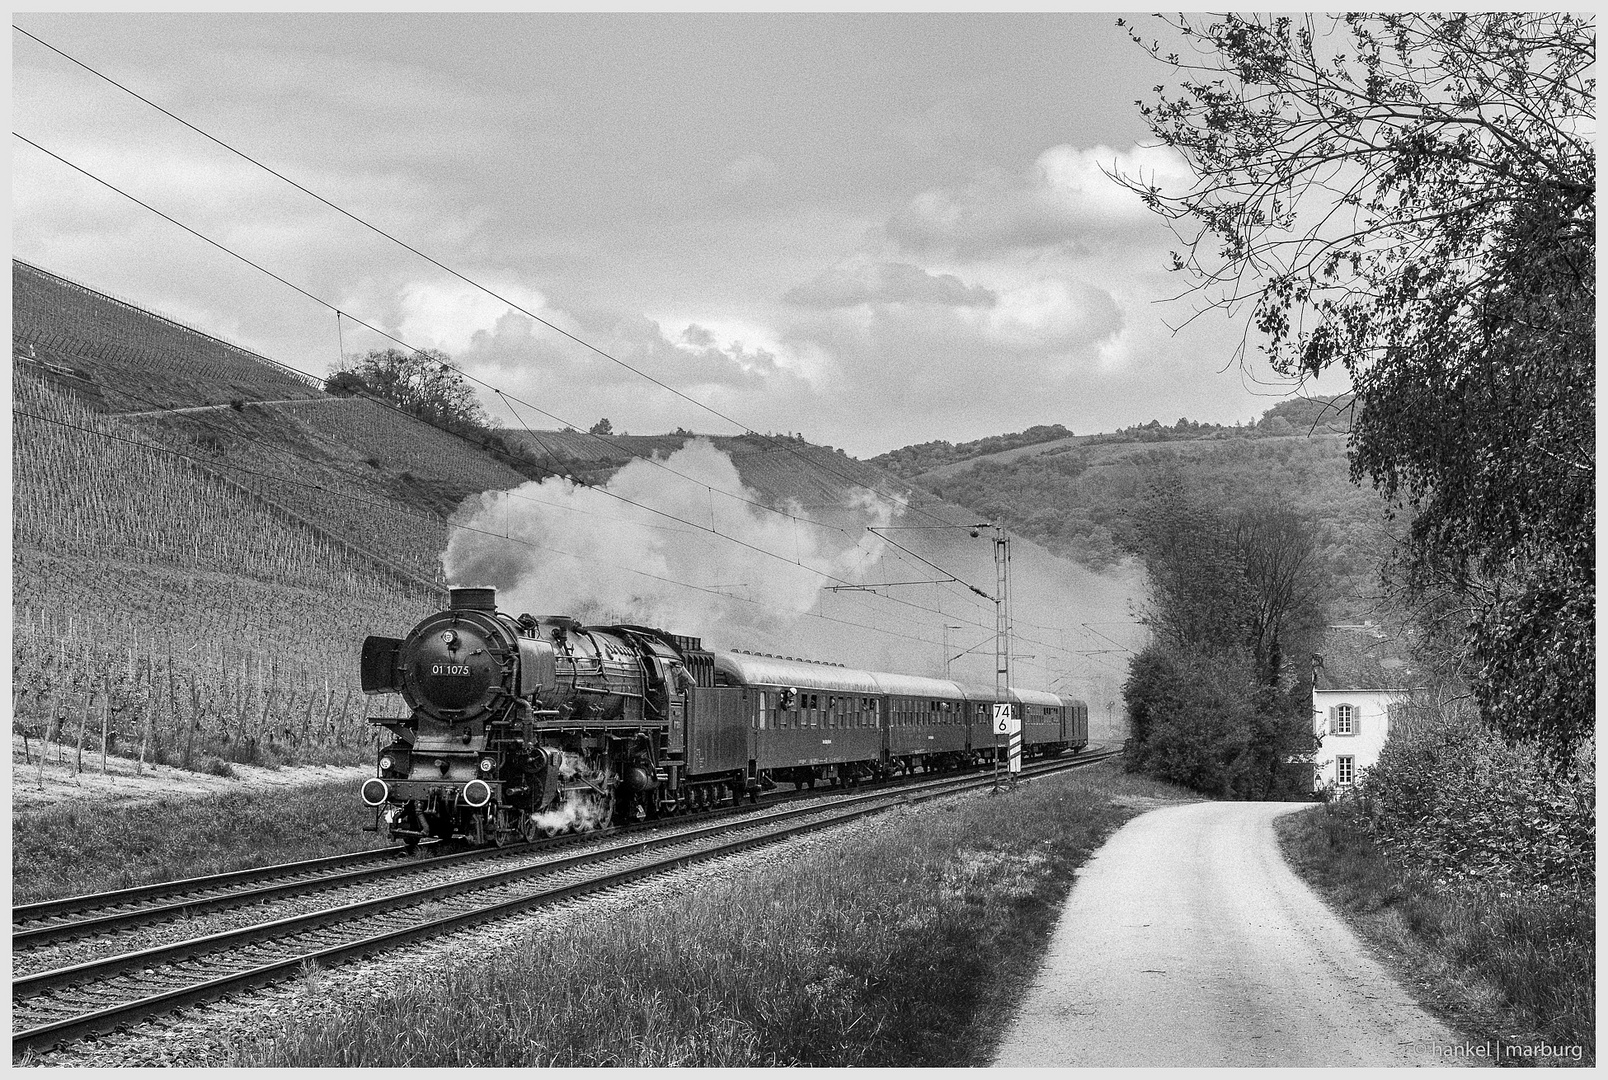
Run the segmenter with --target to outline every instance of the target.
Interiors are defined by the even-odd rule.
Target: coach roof
[[[713,651],[716,671],[724,673],[737,685],[801,687],[855,694],[876,695],[882,693],[875,678],[868,672],[815,662],[724,651]]]

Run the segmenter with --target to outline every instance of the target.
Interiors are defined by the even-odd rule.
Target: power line
[[[165,213],[109,182],[43,147],[19,133],[12,132],[17,138],[101,185],[119,194],[221,251],[247,264],[282,283],[304,297],[325,308],[336,310],[335,306],[267,269],[248,257],[235,251]],[[606,495],[649,512],[723,538],[740,546],[789,564],[794,565],[827,579],[843,584],[854,584],[845,579],[806,565],[797,559],[791,559],[743,541],[712,528],[706,528],[696,523],[636,501],[603,488],[596,488]],[[349,313],[345,313],[345,317],[386,337],[412,352],[421,352],[406,342],[377,328]],[[943,617],[953,617],[941,610],[914,603],[890,596],[881,597],[912,609],[939,615]],[[539,411],[543,411],[512,395],[503,393],[503,397],[508,400],[517,401]],[[471,375],[464,373],[469,378],[484,385],[489,385]],[[947,575],[947,570],[930,563]]]
[[[748,434],[775,444],[776,440],[759,434],[757,430],[684,393],[676,388],[620,359],[600,348],[552,323],[498,292],[422,251],[396,236],[358,216],[225,141],[213,135],[147,98],[130,88],[15,24],[13,29],[77,66],[130,95],[190,130],[295,188],[324,205],[414,254],[432,265],[532,319],[611,362],[616,364],[721,419]],[[94,175],[55,154],[29,139],[14,132],[18,138],[46,154],[119,193],[166,220],[245,262],[249,265],[306,297],[335,311],[339,328],[339,320],[344,313],[255,262],[229,249]],[[862,485],[860,480],[812,459],[793,447],[783,444],[776,447],[799,458],[812,468],[857,486]],[[948,570],[920,556],[901,545],[889,541],[895,547],[942,573],[949,575],[951,581],[964,585],[973,593],[987,599],[987,595]],[[724,495],[776,513],[820,527],[835,528],[821,523],[797,517],[723,491]],[[448,366],[506,399],[512,396],[454,365],[442,365]],[[419,350],[355,317],[346,316],[417,354]],[[720,533],[712,527],[709,532],[768,555],[779,556]],[[882,491],[873,483],[867,485],[871,490],[900,502],[904,500]],[[905,503],[906,507],[930,519],[939,520],[919,507],[912,507]],[[944,613],[917,605],[906,605],[940,614]],[[548,417],[553,415],[530,404],[530,407]],[[698,527],[694,524],[667,514],[673,519]],[[716,489],[704,484],[713,493]],[[796,565],[803,565],[797,560],[793,560]]]
[[[286,183],[352,221],[392,242],[443,271],[589,350],[721,419],[747,434],[763,439],[803,460],[810,467],[856,485],[861,482],[836,469],[827,467],[792,447],[760,434],[757,430],[694,398],[545,319],[512,300],[310,189],[233,145],[192,123],[52,44],[14,24],[14,29],[47,49],[131,96],[220,147]],[[489,389],[495,388],[453,365],[454,369]],[[897,502],[898,498],[872,484],[870,489]],[[933,517],[918,509],[924,516]]]

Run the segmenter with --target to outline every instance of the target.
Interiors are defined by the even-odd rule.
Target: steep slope
[[[475,445],[366,398],[332,398],[313,380],[249,352],[28,265],[14,262],[14,690],[18,716],[25,727],[106,726],[167,755],[218,753],[244,760],[262,754],[265,741],[354,745],[367,741],[366,701],[356,687],[356,654],[365,634],[399,632],[441,599],[440,562],[450,513],[464,497],[526,479]]]

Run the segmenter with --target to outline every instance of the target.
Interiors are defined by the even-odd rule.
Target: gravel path
[[[1427,1014],[1370,954],[1351,930],[1292,872],[1279,853],[1272,820],[1309,803],[1199,803],[1150,811],[1121,828],[1080,872],[1047,955],[1015,1022],[1003,1038],[994,1066],[1388,1066],[1444,1064],[1445,1048],[1467,1041]]]

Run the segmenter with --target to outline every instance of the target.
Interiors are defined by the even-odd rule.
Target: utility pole
[[[1009,703],[1011,645],[1010,584],[1010,540],[1001,521],[993,523],[994,535],[993,541],[996,572],[996,587],[994,599],[996,608],[996,701],[1004,703],[1005,715],[1014,721],[1014,710]],[[1020,726],[1007,722],[1005,736],[1008,746],[1020,746]],[[996,724],[994,788],[998,789],[1001,752],[1000,735]],[[1014,782],[1019,759],[1012,754],[1010,773]]]
[[[943,632],[943,647],[942,666],[943,676],[946,680],[950,678],[951,648],[949,631],[957,629],[964,629],[964,626],[944,624],[942,628]]]
[[[867,590],[885,586],[928,584],[957,581],[977,595],[994,602],[996,609],[996,667],[994,731],[995,736],[994,787],[998,789],[1000,761],[1006,749],[1012,750],[1010,772],[1013,780],[1020,768],[1021,722],[1009,701],[1012,622],[1010,611],[1010,539],[1002,521],[971,524],[944,524],[920,526],[867,526],[868,531],[876,533],[898,529],[968,529],[973,538],[979,537],[983,529],[992,529],[997,586],[993,595],[956,577],[931,581],[917,581],[831,586],[832,591],[856,589]],[[946,625],[945,630],[945,673],[947,678],[949,660]],[[1006,736],[1007,742],[1002,745],[1000,736]]]

